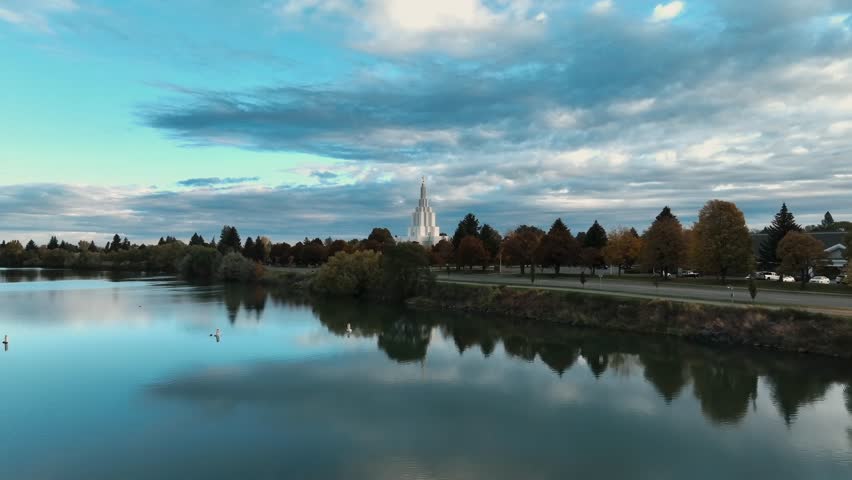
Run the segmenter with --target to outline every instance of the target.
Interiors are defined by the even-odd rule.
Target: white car
[[[810,278],[809,283],[820,284],[830,284],[831,282],[829,278],[824,276],[815,276],[815,277]]]
[[[766,272],[764,276],[765,281],[766,280],[773,281],[777,281],[781,279],[780,275],[778,273],[774,272]]]
[[[794,277],[793,276],[785,275],[782,280],[785,283],[793,283],[796,281]]]

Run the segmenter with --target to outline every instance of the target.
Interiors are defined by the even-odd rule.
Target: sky
[[[753,229],[766,225],[784,201],[803,224],[818,223],[828,209],[836,220],[852,220],[852,0],[692,0],[667,2],[634,0],[238,0],[223,2],[191,0],[0,0],[0,238],[45,241],[52,234],[68,241],[111,238],[114,233],[147,243],[164,235],[218,234],[223,224],[236,225],[244,236],[267,235],[275,241],[294,241],[306,237],[363,238],[377,225],[403,237],[425,176],[440,227],[449,234],[467,211],[502,231],[527,223],[546,228],[560,216],[574,232],[585,231],[596,218],[606,227],[633,226],[642,231],[667,204],[687,227],[708,199],[735,201]]]

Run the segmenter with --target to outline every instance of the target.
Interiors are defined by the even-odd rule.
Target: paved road
[[[731,302],[731,292],[727,287],[706,285],[687,286],[683,285],[667,285],[662,281],[657,289],[653,284],[635,281],[623,281],[611,279],[600,282],[598,278],[589,277],[584,290],[595,292],[606,291],[648,297],[662,297],[676,299],[695,299],[716,302]],[[764,305],[777,306],[802,307],[824,310],[849,310],[852,314],[852,295],[783,291],[760,290],[759,283],[756,303]],[[438,281],[486,283],[531,286],[529,280],[513,275],[500,274],[454,273],[449,276],[438,274]],[[543,278],[536,278],[535,286],[552,287],[573,290],[583,290],[576,276],[562,279]],[[733,287],[734,303],[743,304],[752,302],[747,289],[743,287]]]

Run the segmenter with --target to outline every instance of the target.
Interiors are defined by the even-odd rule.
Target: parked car
[[[764,272],[764,278],[765,280],[774,281],[779,281],[781,278],[779,274],[775,272]]]
[[[782,281],[785,283],[792,283],[796,282],[796,279],[792,276],[788,275],[784,275],[786,276],[783,276]]]
[[[831,280],[827,277],[823,276],[815,276],[815,277],[810,278],[809,283],[818,284],[830,284]]]
[[[681,277],[692,278],[696,278],[700,276],[700,274],[691,270],[685,270],[687,271],[683,271],[680,275]]]
[[[846,282],[847,276],[846,274],[839,274],[835,279],[835,283],[838,284],[843,284]]]

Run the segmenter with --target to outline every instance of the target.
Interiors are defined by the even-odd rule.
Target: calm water
[[[852,471],[852,365],[831,359],[703,347],[671,340],[517,324],[506,320],[443,314],[423,314],[382,307],[335,303],[303,306],[262,290],[188,286],[166,278],[130,278],[99,273],[83,278],[60,271],[0,271],[0,335],[10,335],[9,349],[0,353],[0,479],[275,479],[552,479],[575,478],[626,479],[851,479]],[[209,335],[218,327],[224,332],[219,342]]]

